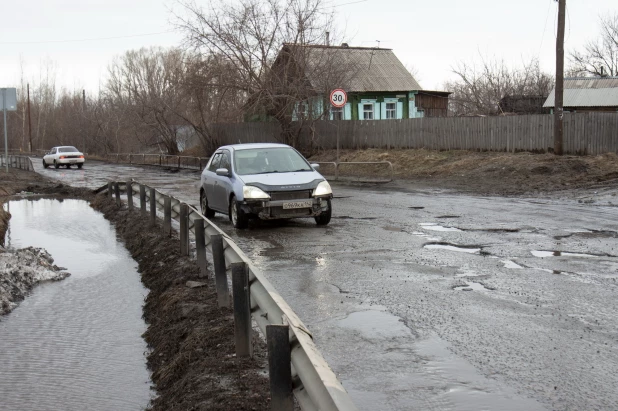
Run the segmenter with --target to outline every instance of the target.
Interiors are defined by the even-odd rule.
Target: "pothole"
[[[481,232],[500,233],[516,233],[520,232],[520,229],[516,228],[477,228],[473,229],[463,229],[463,231],[472,232]]]
[[[395,232],[401,232],[405,231],[400,227],[390,226],[383,226],[385,227],[381,227],[385,230]]]
[[[456,215],[441,215],[443,216],[438,216],[435,218],[442,219],[453,219],[460,218],[460,216]]]
[[[454,286],[453,289],[457,291],[483,291],[494,290],[491,288],[487,287],[481,283],[469,281],[466,285],[460,286]]]
[[[426,208],[422,206],[411,206],[407,208],[412,209],[418,210]]]
[[[475,245],[457,245],[449,243],[441,242],[433,242],[431,243],[426,243],[422,248],[435,249],[445,249],[445,250],[461,252],[472,254],[481,254],[482,247]]]
[[[420,223],[419,225],[424,229],[433,231],[450,232],[456,232],[463,231],[455,227],[448,227],[436,224],[437,223]]]
[[[504,264],[504,268],[515,269],[523,269],[524,267],[510,260],[502,260],[504,261],[500,261]]]
[[[584,238],[584,239],[607,238],[618,238],[618,232],[614,231],[604,230],[587,230],[585,231],[580,231],[567,234],[563,235],[554,236],[555,239],[559,240],[572,237]]]
[[[349,219],[364,220],[374,220],[378,218],[376,217],[360,217],[342,216],[335,216],[331,218],[347,220]]]
[[[569,257],[591,258],[606,257],[613,257],[612,255],[608,254],[579,253],[553,250],[532,250],[531,253],[533,256],[541,258],[550,257],[558,257],[562,256]]]

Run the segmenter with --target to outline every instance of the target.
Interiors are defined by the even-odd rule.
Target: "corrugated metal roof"
[[[616,88],[590,89],[564,89],[563,106],[566,107],[618,107],[618,87]],[[554,107],[555,91],[554,89],[548,97],[543,106],[544,107]]]
[[[618,107],[618,77],[609,77],[605,78],[567,78],[564,82],[564,88],[563,107]],[[555,88],[550,94],[542,107],[554,107],[555,103]]]
[[[324,81],[323,72],[316,67],[327,58],[334,59],[339,67],[343,67],[349,75],[343,86],[349,92],[411,91],[423,89],[390,49],[333,47],[304,47],[308,57],[307,62],[308,68],[307,72],[308,79],[314,88],[320,89]]]

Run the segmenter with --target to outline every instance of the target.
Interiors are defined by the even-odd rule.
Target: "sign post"
[[[6,111],[16,111],[17,102],[16,99],[16,88],[0,88],[0,90],[2,97],[0,101],[3,112],[4,135],[5,153],[5,170],[8,174],[8,149],[7,126],[7,118]]]
[[[342,89],[336,89],[331,92],[330,97],[330,101],[332,106],[336,108],[343,108],[347,102],[347,93]],[[336,163],[339,164],[339,129],[338,125],[335,125],[337,129],[336,142]]]

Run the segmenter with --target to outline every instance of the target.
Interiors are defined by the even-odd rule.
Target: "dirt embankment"
[[[149,291],[143,310],[148,327],[144,337],[150,349],[147,360],[157,395],[148,409],[158,410],[267,410],[270,405],[265,344],[258,338],[254,339],[254,359],[242,360],[235,358],[233,313],[229,308],[219,309],[212,280],[199,278],[199,272],[195,259],[180,256],[178,238],[161,236],[161,227],[150,228],[148,218],[136,212],[129,213],[125,205],[120,208],[104,195],[95,196],[88,190],[74,188],[46,180],[36,173],[10,169],[9,175],[0,174],[0,204],[9,200],[11,194],[25,191],[57,198],[78,198],[91,201],[92,206],[103,213],[116,227],[118,235],[139,265],[142,281]],[[203,282],[202,286],[193,288],[187,286],[187,281]],[[8,214],[0,212],[0,221],[8,221]],[[4,238],[6,227],[6,223],[0,229],[0,237]]]
[[[390,161],[393,165],[395,179],[413,180],[415,184],[428,185],[438,188],[451,188],[456,190],[483,194],[504,195],[527,194],[584,188],[595,188],[618,184],[618,156],[614,153],[592,156],[556,156],[552,154],[482,152],[460,151],[402,150],[389,150],[370,149],[366,150],[340,150],[339,162],[355,162]],[[342,176],[368,175],[372,176],[387,175],[385,166],[352,165],[339,167]],[[311,156],[310,161],[332,162],[336,160],[336,150],[328,150]],[[328,171],[328,166],[324,166],[324,171]]]

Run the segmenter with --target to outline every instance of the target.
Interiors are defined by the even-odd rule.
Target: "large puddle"
[[[10,314],[0,319],[0,410],[141,410],[146,408],[151,397],[149,372],[146,367],[145,354],[147,347],[141,335],[147,329],[142,317],[142,304],[147,292],[140,281],[136,263],[122,244],[117,242],[114,227],[84,201],[41,199],[37,201],[9,201],[8,206],[12,216],[6,239],[7,247],[20,248],[31,246],[45,248],[55,260],[55,264],[68,270],[72,275],[61,282],[47,283],[36,286],[31,294]]]

